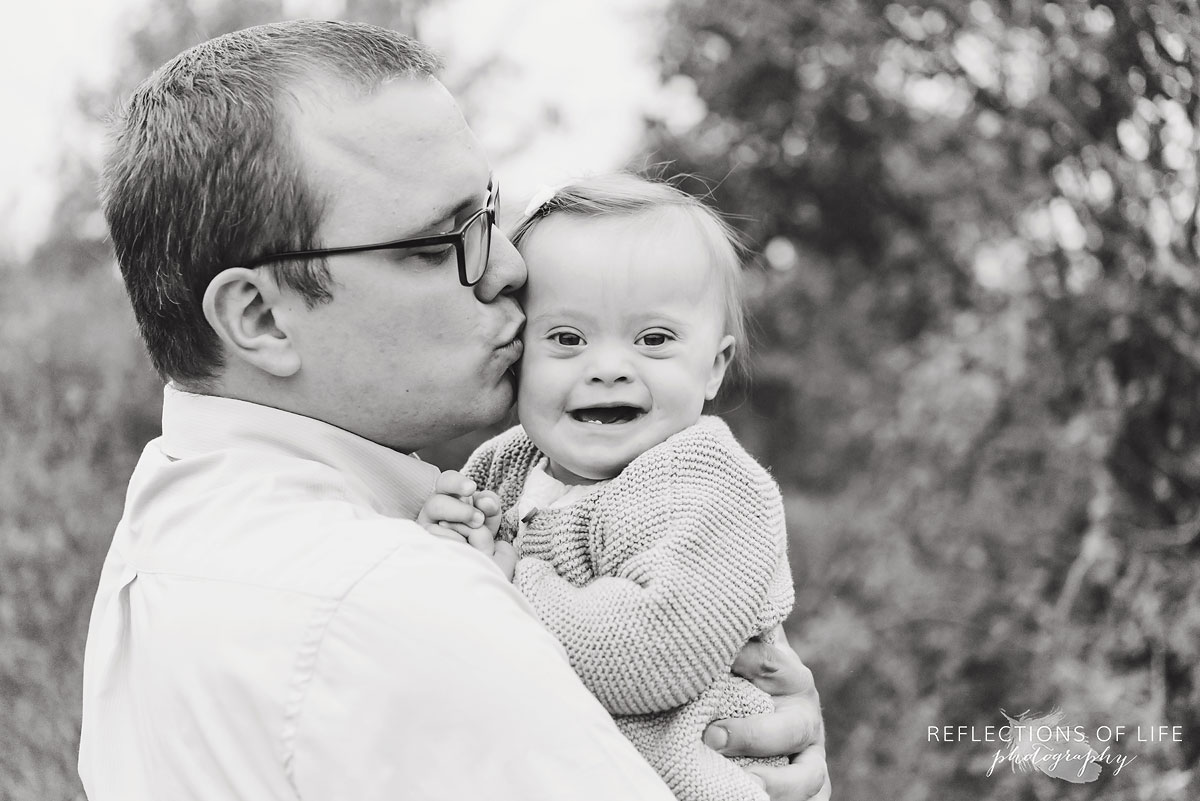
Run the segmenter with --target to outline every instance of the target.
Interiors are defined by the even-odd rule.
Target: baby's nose
[[[627,383],[631,382],[633,378],[633,372],[628,360],[620,352],[610,351],[597,353],[589,366],[588,381],[592,383],[610,384]]]

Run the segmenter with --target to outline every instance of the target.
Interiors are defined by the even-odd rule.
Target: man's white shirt
[[[523,600],[486,557],[467,546],[430,536],[412,521],[434,485],[436,468],[316,420],[244,401],[190,394],[165,388],[162,436],[148,444],[131,479],[125,509],[103,568],[89,630],[84,669],[80,773],[90,801],[281,799],[378,801],[400,799],[670,799],[669,791],[574,675],[560,646],[533,617]]]

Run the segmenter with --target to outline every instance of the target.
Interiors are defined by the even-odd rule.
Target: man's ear
[[[705,398],[710,401],[714,399],[719,390],[728,367],[733,357],[736,346],[736,339],[731,335],[725,335],[720,342],[719,349],[714,359],[709,380],[706,386]]]
[[[202,303],[205,318],[224,344],[228,353],[273,376],[289,377],[300,369],[300,357],[280,315],[285,299],[269,270],[240,268],[232,268],[223,271],[213,278],[206,290]]]

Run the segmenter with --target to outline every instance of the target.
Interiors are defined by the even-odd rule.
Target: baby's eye
[[[567,347],[576,347],[583,344],[583,339],[578,333],[566,331],[552,333],[550,338],[558,344]]]
[[[650,347],[658,347],[666,344],[673,338],[668,333],[659,331],[652,331],[641,335],[637,341],[640,344]]]

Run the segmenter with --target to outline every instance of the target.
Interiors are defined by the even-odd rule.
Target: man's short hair
[[[440,66],[436,55],[411,37],[373,26],[332,21],[301,20],[259,26],[227,34],[190,48],[157,70],[136,89],[114,124],[112,142],[101,176],[101,202],[137,322],[155,368],[166,378],[201,385],[222,367],[220,342],[202,314],[201,301],[209,283],[219,272],[268,253],[316,248],[324,201],[305,181],[305,172],[292,147],[286,122],[296,91],[334,81],[367,94],[394,77],[431,77]],[[323,260],[274,264],[276,280],[299,293],[310,306],[329,299],[330,274]]]

